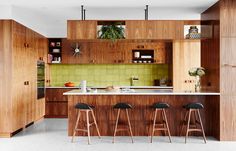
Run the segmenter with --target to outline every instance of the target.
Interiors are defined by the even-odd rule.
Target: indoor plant
[[[194,67],[196,68],[191,68],[189,71],[189,75],[192,76],[196,77],[195,78],[195,91],[200,91],[201,86],[200,81],[200,77],[204,75],[205,75],[205,69],[201,67]]]
[[[114,41],[117,39],[124,39],[124,27],[123,29],[122,25],[120,25],[113,23],[115,24],[106,25],[102,25],[101,29],[98,32],[99,37],[97,38],[102,39],[110,39]]]

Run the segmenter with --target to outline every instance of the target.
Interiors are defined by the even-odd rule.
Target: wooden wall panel
[[[181,40],[177,41],[177,40],[173,42],[173,86],[174,90],[179,91],[193,91],[195,90],[194,85],[195,78],[190,76],[189,76],[188,72],[190,68],[196,67],[200,67],[201,65],[201,57],[200,59],[201,53],[200,44],[200,40]]]
[[[236,1],[234,0],[220,0],[220,14],[221,28],[220,33],[222,37],[228,37],[226,36],[235,37],[236,35],[236,18],[235,20],[236,12]]]
[[[11,42],[12,38],[11,32],[12,28],[10,20],[0,20],[0,72],[0,121],[0,136],[3,137],[9,137],[9,133],[11,130],[12,119],[11,104],[11,86],[12,80],[10,76],[12,72],[11,68],[10,68],[12,64],[11,60],[12,52]]]
[[[220,135],[219,136],[220,140],[236,140],[236,118],[236,114],[235,110],[236,104],[236,100],[235,96],[236,88],[234,81],[236,74],[236,64],[235,60],[236,56],[235,50],[236,46],[235,44],[236,40],[236,27],[235,29],[236,19],[235,17],[236,13],[236,2],[233,0],[221,0],[213,6],[207,10],[202,14],[202,21],[203,27],[211,27],[209,32],[202,30],[204,36],[211,32],[211,36],[206,36],[206,40],[202,40],[202,64],[206,66],[209,70],[209,74],[203,79],[203,83],[207,87],[213,88],[221,92],[219,108],[220,112],[220,119],[219,123],[220,131]]]
[[[201,34],[203,38],[201,41],[201,60],[202,68],[203,66],[206,70],[206,75],[202,77],[201,81],[203,89],[219,92],[220,84],[220,33],[220,7],[219,2],[218,2],[207,10],[201,14]]]
[[[221,140],[236,140],[236,130],[235,132],[236,126],[236,109],[235,111],[236,103],[236,97],[235,91],[236,93],[236,87],[234,82],[233,82],[236,76],[236,64],[235,60],[236,56],[235,50],[236,46],[235,41],[236,43],[236,27],[235,29],[236,19],[235,17],[236,13],[236,2],[233,0],[221,0],[220,3],[220,59],[220,85],[221,99],[220,114],[221,112],[220,119],[221,119],[220,124],[221,133],[220,136]]]

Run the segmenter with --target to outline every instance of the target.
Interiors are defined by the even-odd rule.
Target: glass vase
[[[195,92],[199,92],[201,88],[200,77],[201,76],[196,76],[195,79]]]

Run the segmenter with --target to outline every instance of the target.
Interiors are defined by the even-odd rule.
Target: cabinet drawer
[[[61,103],[47,102],[46,105],[46,113],[45,117],[50,118],[66,118],[68,115],[68,107],[67,103]]]

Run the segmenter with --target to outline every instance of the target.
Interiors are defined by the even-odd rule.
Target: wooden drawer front
[[[69,91],[73,89],[64,88],[66,89],[60,88],[49,88],[47,89],[46,90],[46,102],[67,102],[67,97],[62,95],[64,94],[62,93]]]
[[[67,103],[63,102],[64,103],[60,102],[62,103],[47,102],[46,105],[46,113],[45,117],[52,118],[66,118],[68,114],[68,110]]]

